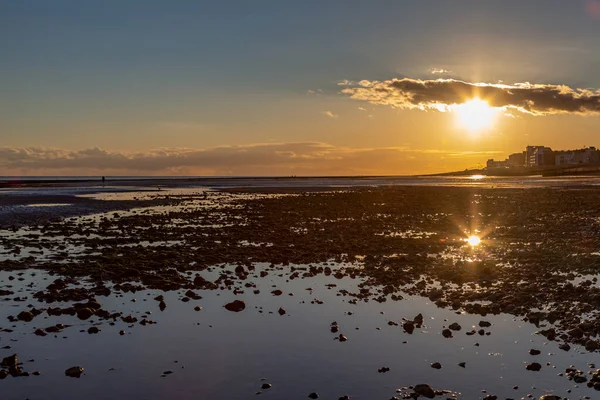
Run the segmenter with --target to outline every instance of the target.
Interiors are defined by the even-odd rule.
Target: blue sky
[[[512,1],[440,0],[399,1],[152,1],[37,1],[22,0],[0,2],[0,90],[0,147],[53,146],[72,150],[99,146],[117,151],[141,151],[161,147],[201,148],[269,142],[319,141],[347,147],[400,146],[423,149],[428,145],[419,140],[442,117],[433,115],[422,127],[418,123],[423,113],[375,108],[370,122],[358,120],[357,103],[339,94],[338,82],[398,78],[431,79],[430,68],[449,69],[448,77],[474,82],[530,82],[584,88],[600,88],[600,20],[590,14],[587,0]],[[521,133],[505,143],[457,141],[468,150],[474,149],[507,151],[524,143]],[[575,121],[566,116],[567,122],[581,128],[581,140],[592,138],[596,117]],[[334,127],[321,113],[327,111],[339,116]],[[410,127],[414,132],[388,128],[390,124]],[[321,96],[307,96],[307,90],[320,90]],[[556,145],[564,145],[564,140],[556,137]],[[437,149],[441,143],[430,143],[429,147]],[[536,131],[543,122],[534,121]]]

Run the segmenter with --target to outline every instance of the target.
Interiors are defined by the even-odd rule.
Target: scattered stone
[[[537,355],[541,354],[541,351],[534,349],[530,349],[529,354],[534,356]]]
[[[65,371],[65,375],[70,377],[79,378],[84,371],[84,368],[82,367],[76,366],[66,369]]]
[[[437,369],[441,369],[442,367],[442,366],[439,362],[435,362],[431,364],[431,368]]]
[[[234,300],[233,302],[229,303],[224,306],[228,311],[236,312],[240,312],[244,310],[246,306],[245,302],[240,300]]]
[[[308,398],[313,399],[318,399],[319,397],[318,393],[314,392],[313,392],[308,395]]]
[[[428,398],[434,398],[436,394],[434,390],[430,385],[426,384],[417,384],[419,385],[415,385],[414,389],[413,389],[415,393],[421,396]]]
[[[537,363],[538,362],[534,362],[532,363],[527,365],[526,368],[527,370],[532,371],[540,371],[542,367],[541,364]]]

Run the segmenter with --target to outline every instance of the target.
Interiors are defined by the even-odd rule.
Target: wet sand
[[[189,189],[156,192],[110,193],[80,200],[87,208],[99,201],[105,213],[62,219],[46,219],[27,228],[3,231],[0,237],[0,269],[7,274],[0,284],[0,294],[11,307],[1,308],[10,321],[4,328],[27,336],[27,342],[64,332],[81,333],[89,336],[109,334],[118,340],[120,330],[156,329],[154,317],[130,303],[116,304],[121,297],[142,296],[167,316],[173,300],[188,310],[166,324],[186,324],[210,307],[215,318],[245,318],[238,332],[220,331],[226,341],[220,344],[218,336],[208,340],[214,346],[226,346],[233,340],[256,341],[255,335],[266,335],[280,355],[270,363],[304,371],[305,364],[275,344],[278,336],[261,331],[247,315],[267,314],[285,319],[311,310],[288,339],[300,341],[313,328],[306,318],[317,319],[331,344],[319,351],[330,354],[330,346],[346,346],[357,338],[356,325],[368,326],[368,334],[361,331],[359,353],[383,330],[390,331],[389,352],[402,355],[404,342],[417,342],[406,362],[391,361],[382,354],[373,358],[348,355],[342,358],[352,367],[342,384],[332,383],[312,389],[302,380],[307,395],[316,389],[341,397],[345,387],[361,392],[351,381],[370,383],[360,365],[378,365],[376,375],[392,376],[371,393],[394,395],[393,387],[405,386],[395,396],[414,398],[414,385],[426,382],[439,391],[438,398],[492,398],[496,395],[524,397],[522,374],[536,386],[533,397],[556,391],[565,397],[570,389],[581,398],[595,395],[600,379],[592,363],[599,348],[600,244],[599,191],[593,187],[516,189],[469,187],[416,187],[408,186],[318,190],[260,189],[220,191]],[[511,371],[498,366],[489,368],[488,375],[462,375],[461,354],[465,348],[485,347],[488,357],[504,353]],[[249,398],[257,391],[267,396],[272,390],[244,375],[237,383],[258,389],[219,398]],[[31,290],[21,281],[37,271],[49,280],[36,282]],[[484,360],[470,357],[466,368],[487,368]],[[464,240],[473,233],[483,238],[480,246],[472,247]],[[77,324],[78,328],[55,325],[61,318]],[[213,397],[222,384],[205,383]],[[64,196],[34,200],[64,203]],[[95,365],[93,353],[79,362]],[[315,367],[322,374],[336,374],[327,368]],[[280,323],[268,323],[269,329],[281,329]],[[293,385],[275,396],[288,396]],[[26,303],[14,299],[28,292]],[[304,349],[307,355],[320,359],[313,350]],[[438,361],[442,367],[438,372],[430,366]],[[356,314],[349,325],[340,321]],[[102,331],[97,334],[87,332],[96,326]],[[533,341],[524,347],[514,342]],[[251,352],[250,358],[260,358],[259,353]],[[402,375],[411,375],[411,381],[402,380]],[[518,326],[528,334],[513,331]],[[544,347],[541,357],[534,351]],[[495,382],[506,374],[507,381]],[[326,302],[315,293],[327,296]]]

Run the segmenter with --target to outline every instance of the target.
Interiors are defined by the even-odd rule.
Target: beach
[[[10,398],[209,398],[246,399],[256,397],[337,399],[444,398],[481,399],[557,396],[568,398],[594,398],[600,389],[600,377],[595,365],[600,347],[600,285],[597,280],[600,264],[599,178],[477,178],[254,178],[109,181],[104,187],[93,182],[42,182],[4,186],[0,195],[0,359],[17,354],[19,363],[4,365],[3,392]],[[71,367],[81,367],[78,379],[64,374]]]

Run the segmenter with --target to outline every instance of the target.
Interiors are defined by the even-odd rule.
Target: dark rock
[[[530,349],[529,354],[534,356],[537,355],[541,354],[541,351],[534,349]]]
[[[492,324],[490,322],[486,321],[480,321],[479,324],[479,326],[483,328],[486,327],[490,327]]]
[[[84,371],[84,369],[83,367],[75,366],[70,368],[69,368],[65,371],[65,375],[70,377],[79,378]]]
[[[268,383],[263,383],[261,387],[261,389],[265,390],[271,388],[272,386],[272,384]]]
[[[87,330],[88,334],[95,334],[99,333],[100,329],[96,327],[91,327]]]
[[[446,338],[450,338],[453,337],[452,331],[449,329],[445,329],[442,331],[442,335]]]
[[[319,397],[318,393],[314,392],[313,392],[308,395],[308,398],[313,399],[318,399]]]
[[[540,371],[542,366],[538,363],[537,362],[533,362],[533,363],[527,365],[526,368],[527,370],[532,371]]]
[[[86,320],[90,318],[95,313],[89,308],[83,308],[76,311],[77,317],[82,320]]]
[[[459,326],[459,324],[455,322],[450,325],[449,324],[449,329],[456,331],[460,331],[462,328],[460,324]]]
[[[433,388],[427,384],[419,384],[414,387],[414,392],[421,396],[428,398],[434,398],[436,394]]]
[[[283,308],[279,308],[278,312],[280,316],[281,315],[287,314],[286,313],[286,312]]]
[[[441,369],[442,367],[442,366],[439,362],[435,362],[431,364],[431,367],[435,369]]]
[[[22,311],[17,315],[17,319],[21,321],[28,322],[32,321],[34,317],[33,313],[26,311]]]
[[[245,309],[246,305],[244,301],[238,300],[234,300],[233,302],[229,303],[224,306],[228,311],[237,312],[243,311]]]
[[[411,334],[412,334],[415,328],[415,324],[411,321],[406,321],[403,325],[404,330],[408,333]]]

